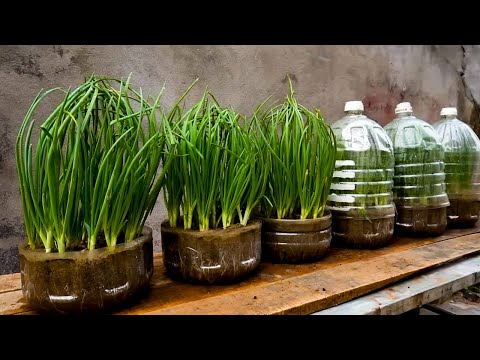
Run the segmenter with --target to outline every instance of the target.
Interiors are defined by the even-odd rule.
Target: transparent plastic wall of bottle
[[[444,231],[446,224],[446,209],[449,205],[448,197],[446,192],[444,166],[444,150],[437,133],[431,125],[413,115],[413,109],[409,102],[404,102],[397,105],[395,110],[396,118],[384,127],[393,144],[395,158],[393,194],[397,212],[397,227],[419,234],[438,235]]]
[[[332,211],[333,221],[333,232],[334,238],[350,245],[384,245],[393,234],[393,228],[395,212],[392,195],[394,158],[392,142],[382,127],[376,122],[363,114],[364,109],[362,101],[347,101],[344,108],[345,115],[331,125],[337,139],[337,153],[336,164],[329,196],[326,207]]]
[[[395,160],[394,183],[394,198],[398,201],[398,205],[410,206],[415,205],[445,205],[448,201],[445,190],[444,155],[444,149],[434,128],[426,122],[414,116],[410,103],[399,103],[396,109],[396,118],[384,127],[393,144]]]
[[[448,214],[448,223],[468,226],[472,226],[478,221],[480,206],[480,139],[470,126],[459,119],[456,107],[441,108],[440,119],[432,125],[437,132],[444,149],[445,176],[446,189],[450,203]]]
[[[331,126],[335,134],[337,142],[337,158],[328,203],[334,210],[355,208],[356,209],[374,206],[392,205],[393,165],[394,165],[393,146],[388,136],[380,125],[373,120],[363,115],[363,104],[359,101],[350,101],[345,104],[345,116],[335,122]]]

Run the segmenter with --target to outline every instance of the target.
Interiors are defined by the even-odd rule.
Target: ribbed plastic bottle
[[[475,225],[479,218],[480,204],[480,141],[478,137],[475,133],[468,125],[457,118],[457,109],[453,107],[442,108],[440,115],[440,120],[432,125],[437,132],[445,150],[444,163],[445,161],[446,189],[450,201],[450,205],[447,209],[447,222],[450,227],[470,227]]]
[[[332,229],[333,241],[340,245],[351,247],[372,248],[386,245],[392,240],[395,218],[395,208],[392,195],[394,157],[392,143],[383,128],[376,122],[363,115],[364,107],[362,101],[347,101],[344,108],[345,116],[331,125],[336,137],[337,147],[336,167],[333,175],[327,207],[332,213]]]
[[[430,124],[414,116],[412,108],[409,102],[403,102],[398,104],[395,110],[396,118],[384,128],[393,143],[395,159],[393,191],[397,214],[396,219],[396,225],[397,229],[412,235],[425,236],[435,236],[443,233],[447,224],[446,214],[449,201],[446,191],[444,167],[444,150],[437,133]]]

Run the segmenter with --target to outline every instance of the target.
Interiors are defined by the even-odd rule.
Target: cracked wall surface
[[[32,46],[0,46],[0,176],[0,274],[18,271],[17,246],[24,234],[14,158],[14,147],[16,134],[28,106],[40,90],[58,86],[68,87],[78,85],[84,77],[94,72],[98,74],[124,77],[133,72],[133,84],[143,87],[143,92],[158,93],[165,81],[166,87],[163,104],[169,108],[196,77],[200,80],[189,97],[189,103],[193,103],[207,84],[221,104],[230,105],[246,115],[250,115],[258,104],[268,96],[281,100],[287,92],[286,73],[291,74],[298,101],[311,108],[319,108],[330,123],[341,117],[345,100],[364,100],[366,115],[376,120],[383,126],[393,119],[396,103],[410,100],[417,116],[429,122],[437,121],[441,107],[457,106],[460,118],[471,125],[478,134],[480,130],[480,47],[476,45],[372,45],[368,46],[268,45],[243,46],[214,45],[110,46],[90,46],[84,45],[58,46]],[[161,196],[147,223],[152,227],[156,251],[160,248],[160,222],[167,217]],[[51,100],[43,110],[43,114],[55,104]]]

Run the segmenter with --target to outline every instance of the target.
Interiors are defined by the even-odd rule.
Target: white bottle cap
[[[413,112],[413,110],[411,104],[408,102],[404,102],[397,104],[397,105],[395,109],[395,114],[399,114],[404,113]]]
[[[363,101],[348,101],[345,103],[344,110],[345,112],[350,111],[364,111],[364,106],[362,102]]]
[[[457,109],[454,107],[446,107],[441,109],[440,116],[457,116]]]

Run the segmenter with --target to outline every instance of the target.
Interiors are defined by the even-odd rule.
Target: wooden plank
[[[20,273],[15,273],[13,274],[9,274],[0,276],[0,294],[7,292],[19,290],[21,289],[21,282]]]
[[[477,234],[473,234],[452,239],[391,254],[384,255],[368,260],[340,265],[336,267],[323,269],[307,274],[259,286],[255,288],[249,288],[204,299],[167,307],[143,313],[148,314],[308,314],[342,303],[410,276],[421,271],[425,271],[466,256],[480,252],[480,238]]]
[[[296,279],[310,274],[314,276],[324,276],[322,271],[330,269],[331,282],[338,282],[335,278],[336,273],[343,270],[344,266],[357,264],[357,267],[363,267],[364,262],[404,252],[410,249],[420,248],[434,244],[439,244],[448,240],[465,237],[465,235],[476,233],[480,231],[480,227],[470,229],[449,230],[439,237],[425,238],[413,238],[399,237],[390,245],[384,248],[372,250],[348,249],[332,248],[327,257],[315,263],[297,265],[261,263],[256,274],[240,283],[220,286],[208,286],[188,284],[171,280],[165,274],[162,262],[161,253],[156,253],[154,260],[155,267],[151,292],[149,296],[130,308],[123,310],[121,314],[135,314],[152,313],[161,309],[183,305],[190,306],[188,304],[224,295],[233,295],[246,291],[255,292],[267,285],[283,282],[280,286],[286,286],[289,279]],[[15,293],[19,298],[8,297],[9,301],[17,303],[21,300],[21,292],[14,292],[20,288],[20,278],[18,274],[11,277],[10,281],[4,281],[4,276],[0,276],[0,284],[8,284],[1,288]],[[303,303],[318,302],[318,294],[314,294],[310,301],[308,293],[294,282],[291,289],[285,289],[285,296],[289,297],[291,292],[295,292],[300,299],[299,307],[305,307]],[[332,297],[326,306],[331,306],[349,299],[354,295],[358,296],[358,289],[350,295],[342,293],[336,294],[334,288],[325,291],[325,296]],[[9,303],[3,297],[5,292],[0,291],[0,314],[12,311]],[[259,313],[272,313],[274,307],[268,307],[270,299],[263,297],[262,301],[256,303],[266,304],[263,309],[260,305]],[[27,307],[17,307],[18,313],[30,311]],[[397,278],[382,280],[386,285]],[[322,309],[315,305],[310,312]],[[307,309],[299,309],[299,313],[306,313]],[[372,288],[378,288],[378,284],[374,283]],[[415,267],[416,271],[421,270],[421,267]],[[431,265],[424,262],[423,267]],[[276,297],[275,292],[271,296]],[[400,277],[405,275],[401,272]]]
[[[163,265],[155,271],[152,287],[151,295],[140,303],[121,312],[125,314],[141,314],[167,307],[204,299],[214,296],[256,288],[263,285],[311,273],[320,270],[374,258],[380,256],[438,242],[465,235],[480,232],[480,227],[468,229],[452,229],[437,237],[419,238],[398,237],[392,244],[384,248],[371,250],[367,249],[354,249],[332,248],[326,258],[314,263],[300,265],[261,263],[257,274],[240,283],[220,286],[204,286],[187,284],[170,280],[164,273]]]
[[[31,309],[28,306],[24,301],[21,289],[15,291],[11,291],[1,294],[0,299],[0,304],[1,314],[4,315],[18,314]]]
[[[446,295],[450,295],[466,287],[480,282],[480,254],[471,258],[465,259],[429,272],[425,274],[373,293],[350,301],[337,306],[314,313],[313,315],[391,315],[400,314],[416,308],[422,305],[427,304]]]

